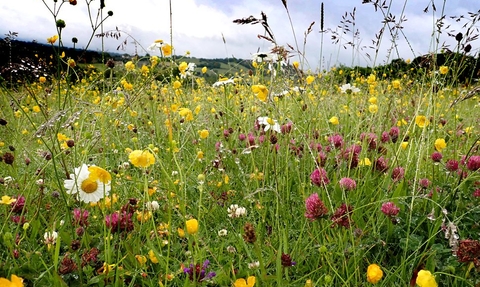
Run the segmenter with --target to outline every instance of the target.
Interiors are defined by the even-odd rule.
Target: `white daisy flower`
[[[111,175],[104,169],[93,165],[89,166],[83,164],[82,166],[74,169],[74,174],[70,175],[71,179],[66,179],[64,182],[64,186],[67,190],[67,194],[75,194],[79,200],[88,203],[93,202],[97,202],[105,196],[108,196],[111,189]]]
[[[340,87],[341,93],[346,93],[350,94],[352,93],[356,93],[360,92],[360,89],[359,89],[353,85],[349,84],[345,84]]]
[[[216,82],[211,86],[213,87],[217,87],[229,84],[234,84],[234,79],[232,78],[228,79],[222,80]]]
[[[264,126],[264,130],[265,132],[271,129],[276,132],[279,133],[281,133],[281,127],[276,120],[273,119],[268,117],[258,117],[257,120],[259,124],[260,125]]]

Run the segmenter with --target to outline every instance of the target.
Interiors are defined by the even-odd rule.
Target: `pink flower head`
[[[396,143],[398,139],[399,133],[400,131],[398,127],[392,127],[389,132],[390,138],[393,143]]]
[[[381,138],[381,142],[384,143],[388,142],[390,140],[390,136],[388,132],[384,131],[385,132],[382,132]]]
[[[471,171],[475,171],[479,169],[480,169],[480,156],[476,155],[474,156],[470,156],[467,162],[467,168]]]
[[[292,129],[292,124],[293,126],[292,122],[289,122],[281,126],[281,133],[284,134],[290,133]]]
[[[420,187],[424,188],[422,189],[427,189],[430,185],[430,181],[426,178],[423,178],[419,180],[419,183]]]
[[[328,179],[327,172],[322,168],[320,167],[316,169],[311,173],[310,177],[312,184],[317,185],[315,186],[320,186],[328,184],[331,181]]]
[[[83,210],[83,213],[81,209],[77,208],[76,207],[73,211],[73,220],[75,225],[84,226],[88,226],[88,218],[89,214],[88,210]]]
[[[386,159],[382,156],[376,160],[375,165],[375,169],[380,172],[386,172],[388,169],[388,164]]]
[[[362,133],[360,136],[360,140],[363,141],[367,141],[368,145],[368,149],[371,150],[375,150],[377,147],[377,135],[373,133]]]
[[[343,146],[344,142],[343,141],[343,137],[341,135],[337,134],[329,137],[328,138],[328,142],[334,146],[335,148],[339,148]]]
[[[392,172],[391,178],[392,178],[394,182],[397,182],[403,179],[404,177],[405,172],[403,167],[395,167]]]
[[[443,157],[441,153],[436,151],[437,152],[433,152],[431,156],[431,159],[435,162],[439,162],[441,161]]]
[[[350,178],[344,177],[346,178],[342,178],[339,182],[341,188],[346,190],[349,191],[354,190],[356,188],[356,184],[355,180],[354,180]]]
[[[457,171],[459,167],[459,164],[457,160],[451,159],[447,161],[445,165],[446,169],[451,172]]]
[[[319,197],[317,193],[310,195],[305,201],[306,210],[305,215],[306,219],[307,218],[311,221],[313,221],[324,216],[328,213],[328,209],[325,206],[323,202]]]
[[[336,209],[335,213],[330,217],[333,222],[331,226],[332,227],[338,226],[342,226],[346,228],[350,227],[352,223],[351,217],[353,212],[353,206],[347,205],[344,202],[340,207]]]
[[[385,215],[390,217],[395,216],[399,213],[400,209],[392,202],[387,202],[382,204],[381,209],[382,213],[386,214]]]
[[[20,214],[25,211],[26,211],[25,205],[26,199],[24,196],[20,195],[17,195],[19,196],[13,197],[17,200],[11,204],[11,209],[13,213]]]

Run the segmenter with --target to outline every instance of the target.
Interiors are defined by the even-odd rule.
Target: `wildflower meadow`
[[[62,31],[68,28],[68,19],[62,19],[61,5],[77,5],[77,1],[42,0],[59,32],[48,39],[52,57],[47,59],[34,58],[29,77],[13,79],[3,72],[0,82],[0,286],[371,286],[480,286],[480,126],[476,76],[466,59],[477,57],[479,49],[474,46],[479,26],[480,15],[473,12],[462,18],[466,30],[454,32],[458,47],[433,51],[428,65],[420,66],[407,59],[398,59],[390,65],[365,68],[338,66],[315,70],[306,68],[302,50],[277,41],[264,13],[233,21],[239,25],[259,25],[266,31],[262,38],[271,44],[271,49],[252,53],[252,59],[244,60],[250,68],[219,74],[175,54],[175,41],[168,34],[153,43],[143,43],[151,55],[132,57],[123,61],[105,60],[99,64],[85,63],[64,51]],[[98,31],[114,14],[103,1],[86,1],[98,22],[92,26],[92,40],[115,41]],[[388,9],[378,1],[365,1],[382,11]],[[287,0],[278,1],[289,12]],[[396,41],[385,32],[385,41]],[[40,71],[34,66],[43,63],[45,69]],[[204,76],[215,74],[213,83]],[[312,26],[305,33],[305,42]]]

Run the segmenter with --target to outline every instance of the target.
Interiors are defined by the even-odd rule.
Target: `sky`
[[[354,66],[372,66],[386,63],[395,58],[410,59],[439,49],[444,42],[456,50],[456,40],[446,34],[470,31],[479,33],[480,22],[473,23],[467,12],[480,13],[479,0],[404,0],[386,1],[390,7],[376,11],[372,3],[362,4],[363,0],[286,0],[291,22],[281,0],[171,0],[173,41],[175,55],[185,55],[188,51],[192,57],[207,58],[225,58],[230,57],[250,59],[255,52],[268,52],[273,44],[256,36],[265,34],[262,25],[237,25],[232,20],[253,16],[260,19],[261,11],[265,13],[278,45],[294,47],[297,52],[291,53],[290,61],[302,62],[300,54],[305,55],[303,69],[315,71],[341,65]],[[120,39],[104,38],[105,51],[134,54],[136,48],[139,55],[160,53],[147,49],[158,38],[170,43],[170,9],[168,0],[105,0],[104,16],[111,10],[114,15],[105,20],[103,27],[104,31],[111,31],[117,28],[121,31]],[[11,31],[18,32],[18,40],[35,40],[40,43],[46,43],[46,39],[57,33],[52,12],[54,8],[54,0],[0,0],[0,38]],[[100,0],[79,0],[75,7],[67,1],[60,6],[61,0],[57,0],[56,10],[60,7],[57,18],[66,21],[66,27],[62,32],[65,46],[73,46],[71,39],[75,36],[78,40],[77,47],[84,48],[93,32],[86,2],[90,2],[90,10],[94,24],[100,5]],[[398,25],[403,27],[393,43],[387,26],[378,50],[370,48],[383,25],[384,15],[392,14],[398,23],[402,16],[406,19]],[[432,36],[436,29],[436,21],[445,14],[443,33]],[[102,46],[100,38],[94,37],[88,49],[100,51]],[[320,34],[320,4],[324,3],[324,32]],[[480,40],[471,42],[473,48],[470,54],[478,56]],[[331,38],[335,33],[340,36],[340,43],[333,43]],[[459,22],[449,17],[461,15],[466,17]],[[312,31],[305,38],[305,32],[313,21]],[[348,20],[348,31],[342,28],[342,21]],[[116,50],[126,40],[125,50]],[[435,12],[432,8],[432,2],[437,7]],[[358,31],[358,36],[354,36],[352,31]],[[433,41],[438,36],[439,44]],[[428,5],[428,13],[423,12]]]

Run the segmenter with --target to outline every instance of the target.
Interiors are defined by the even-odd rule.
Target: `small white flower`
[[[278,59],[278,55],[274,53],[266,52],[260,52],[258,53],[254,53],[252,56],[252,61],[260,63],[263,62],[276,62]]]
[[[195,67],[196,69],[196,64],[194,63],[189,63],[184,73],[181,73],[181,78],[186,78],[187,76],[191,76],[194,71]]]
[[[6,176],[4,179],[4,184],[6,185],[13,181],[13,178],[10,176]]]
[[[155,211],[159,209],[159,207],[160,207],[158,202],[156,201],[150,201],[152,202],[148,202],[144,205],[146,205],[146,209],[151,211]]]
[[[248,263],[248,268],[251,269],[255,269],[259,268],[260,264],[259,261],[255,261],[255,262]]]
[[[360,92],[360,89],[359,89],[353,85],[349,84],[345,84],[340,87],[341,93],[348,93],[348,94],[352,93],[356,93]]]
[[[233,246],[227,246],[227,249],[226,247],[227,252],[232,253],[236,253],[236,248]]]
[[[268,117],[258,117],[257,120],[259,124],[259,125],[264,126],[264,130],[265,132],[271,129],[276,132],[279,133],[281,133],[281,127],[276,120],[273,119]]]
[[[245,207],[241,207],[236,204],[232,204],[234,205],[229,205],[231,206],[227,209],[228,215],[231,218],[235,218],[245,216],[247,212]]]
[[[43,185],[44,184],[44,180],[42,179],[38,179],[36,182],[37,185]]]
[[[60,220],[59,224],[61,225],[59,226],[63,226],[65,223],[65,222],[62,218],[62,220]]]
[[[231,79],[222,80],[215,82],[212,86],[212,87],[216,87],[223,86],[229,84],[234,84],[234,80],[233,78],[229,78]]]
[[[58,237],[58,233],[56,231],[53,231],[49,232],[45,232],[44,237],[44,243],[47,244],[55,244],[56,240]]]
[[[227,236],[228,232],[226,229],[222,229],[218,231],[218,236],[221,237]]]

